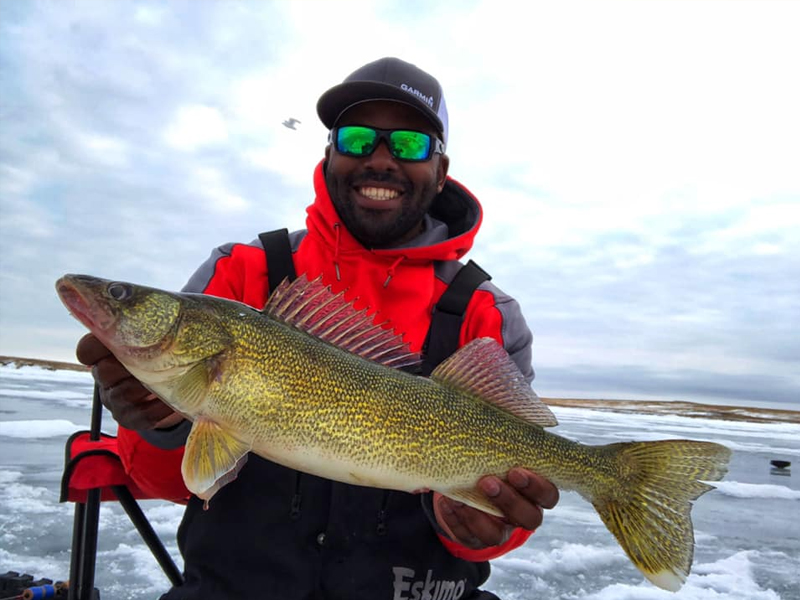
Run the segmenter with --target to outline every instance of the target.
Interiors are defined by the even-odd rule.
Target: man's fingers
[[[87,334],[77,343],[76,356],[81,363],[92,366],[92,374],[99,388],[101,402],[108,409],[119,424],[129,429],[146,430],[159,426],[170,426],[181,421],[182,417],[178,415],[166,404],[153,394],[127,370],[117,358],[93,334]]]
[[[442,496],[439,500],[440,513],[446,524],[449,534],[457,541],[463,545],[475,549],[479,549],[491,546],[497,546],[508,540],[512,528],[497,517],[446,498]]]
[[[551,509],[556,505],[559,499],[559,492],[556,486],[546,479],[530,471],[519,468],[514,468],[507,474],[508,481],[522,496],[544,508]]]
[[[472,537],[480,541],[480,547],[495,546],[499,545],[506,541],[513,527],[505,523],[497,517],[467,506],[456,507],[456,512],[460,517],[466,528],[471,533]]]
[[[123,370],[119,373],[125,377],[106,388],[101,386],[100,395],[102,404],[110,411],[117,422],[127,428],[137,430],[151,429],[166,418],[176,413],[171,408],[148,390],[136,379]],[[105,373],[105,382],[114,381],[116,377]],[[102,361],[94,368],[98,368],[107,361]],[[112,365],[112,373],[117,373]]]
[[[122,384],[125,380],[132,380],[138,383],[140,388],[145,389],[115,357],[112,356],[103,358],[93,365],[92,370],[92,374],[96,382],[104,389],[111,389]]]
[[[535,501],[523,496],[512,486],[493,476],[487,476],[480,480],[479,487],[489,499],[503,514],[508,522],[516,526],[531,530],[538,528],[542,522],[543,516],[542,509]]]
[[[559,493],[556,487],[546,479],[525,469],[516,468],[509,471],[506,482],[495,476],[487,476],[478,481],[478,487],[505,517],[500,518],[452,500],[438,494],[434,494],[434,508],[438,522],[451,538],[465,546],[476,549],[503,544],[508,540],[513,528],[520,527],[529,530],[535,530],[541,525],[543,518],[543,508],[553,508],[558,501]]]
[[[103,380],[101,396],[105,403],[114,404],[122,402],[125,403],[139,403],[145,400],[151,393],[136,379],[129,374],[120,380]]]
[[[153,428],[168,417],[175,414],[173,410],[167,405],[157,398],[151,398],[135,403],[121,403],[115,404],[111,410],[115,420],[128,429],[141,430],[147,430]]]
[[[88,333],[80,339],[76,347],[76,356],[79,362],[85,365],[90,366],[94,365],[102,359],[111,355],[111,353],[93,334]]]
[[[443,527],[453,540],[469,548],[478,549],[483,547],[482,543],[471,531],[464,520],[462,520],[462,509],[464,506],[441,495],[437,502],[438,512],[441,517]]]

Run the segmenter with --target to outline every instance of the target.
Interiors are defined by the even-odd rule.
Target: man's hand
[[[92,374],[99,388],[101,402],[112,414],[113,418],[121,425],[129,429],[140,430],[169,427],[177,424],[184,419],[180,414],[176,413],[167,405],[143,386],[93,334],[86,334],[78,343],[76,350],[77,359],[83,364],[92,367]]]
[[[543,508],[552,509],[559,500],[559,493],[556,487],[547,480],[525,469],[516,468],[509,471],[506,482],[494,476],[486,476],[479,481],[478,487],[503,514],[504,518],[494,516],[452,500],[436,492],[433,497],[434,511],[439,524],[453,540],[468,548],[477,549],[499,545],[507,541],[513,529],[520,527],[532,531],[541,525],[543,518]]]

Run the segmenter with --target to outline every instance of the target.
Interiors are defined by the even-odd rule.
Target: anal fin
[[[500,517],[504,516],[497,507],[492,504],[480,491],[473,487],[471,488],[466,488],[452,489],[440,492],[447,497],[487,513]]]
[[[188,489],[193,493],[207,502],[221,488],[234,479],[246,461],[250,446],[240,441],[211,420],[201,417],[194,422],[188,437],[182,464],[182,474]]]

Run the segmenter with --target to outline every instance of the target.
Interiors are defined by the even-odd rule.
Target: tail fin
[[[622,479],[604,496],[591,498],[592,503],[607,527],[614,535],[636,567],[654,584],[666,590],[678,591],[688,575],[693,560],[694,536],[690,513],[692,501],[715,487],[702,482],[719,480],[724,476],[731,453],[728,448],[714,443],[682,440],[668,440],[653,442],[618,443],[602,447],[602,451],[616,454]]]

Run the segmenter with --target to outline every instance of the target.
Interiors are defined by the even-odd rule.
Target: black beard
[[[410,232],[420,224],[438,193],[435,181],[421,188],[415,188],[410,182],[398,180],[391,175],[374,173],[367,176],[352,177],[345,180],[333,177],[328,171],[326,177],[326,184],[333,204],[344,225],[354,238],[367,248],[387,248],[398,244]],[[403,188],[402,209],[398,218],[387,223],[382,223],[380,217],[384,211],[359,208],[351,199],[351,191],[358,186],[362,180],[372,183],[390,183]]]

